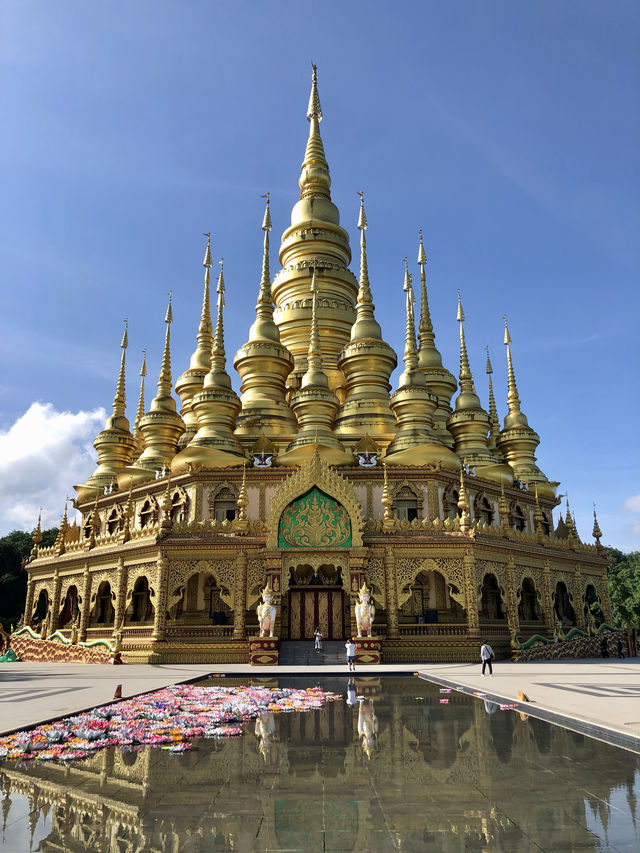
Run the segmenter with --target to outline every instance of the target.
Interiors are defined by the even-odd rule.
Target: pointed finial
[[[191,357],[189,370],[208,370],[210,366],[213,334],[212,329],[210,303],[210,270],[212,266],[211,243],[211,232],[202,232],[207,239],[207,243],[203,263],[205,269],[202,307],[200,321],[198,329],[196,348]],[[182,376],[179,383],[183,380]]]
[[[463,466],[460,467],[460,479],[459,498],[457,504],[458,509],[461,511],[460,518],[460,529],[464,534],[470,529],[469,506],[464,481],[464,475]]]
[[[207,244],[204,258],[203,263],[203,267],[210,269],[212,266],[211,245],[211,232],[203,232],[203,236],[207,237]],[[208,278],[204,279],[208,281]]]
[[[307,118],[309,122],[309,134],[299,180],[299,184],[301,191],[300,199],[319,197],[325,198],[328,202],[322,209],[322,220],[339,223],[339,213],[330,200],[330,191],[331,181],[329,169],[319,128],[319,123],[322,119],[322,113],[318,94],[316,65],[313,65],[312,85],[307,114]],[[292,215],[292,226],[298,222],[297,213],[308,218],[309,214],[305,206],[296,206]]]
[[[165,342],[157,387],[157,392],[155,400],[162,398],[169,398],[171,394],[171,387],[172,381],[171,370],[170,347],[170,328],[173,321],[172,304],[172,291],[167,292],[169,299],[164,322],[166,323]]]
[[[318,325],[317,306],[317,296],[319,288],[317,278],[317,259],[314,263],[310,288],[312,296],[312,313],[310,335],[310,341],[308,350],[307,365],[307,370],[302,378],[301,387],[314,386],[319,386],[324,388],[328,388],[328,380],[322,368],[322,358]]]
[[[487,356],[486,365],[486,372],[488,377],[489,399],[489,413],[490,429],[489,436],[491,449],[497,448],[497,441],[499,437],[500,429],[499,419],[497,410],[492,381],[492,376],[493,370],[489,353],[489,347],[485,346]]]
[[[225,302],[224,262],[222,257],[219,262],[220,268],[216,290],[217,294],[217,313],[215,329],[213,337],[212,352],[210,370],[204,380],[203,387],[214,387],[231,388],[231,381],[226,369],[226,356],[224,342],[223,310]]]
[[[322,114],[318,92],[317,85],[317,66],[312,63],[312,84],[307,113],[307,118],[310,122],[315,117],[318,121],[322,121]]]
[[[602,533],[598,521],[596,511],[596,506],[594,502],[593,507],[593,515],[594,519],[593,530],[592,534],[598,545],[600,545],[600,538],[602,537]]]
[[[408,264],[406,256],[403,260],[405,268],[404,272],[403,289],[406,294],[406,325],[404,359],[405,370],[399,380],[400,385],[410,384],[410,382],[419,379],[423,379],[422,373],[416,374],[418,366],[418,355],[416,343],[414,308],[415,300],[412,283],[412,277],[408,270]]]
[[[364,231],[368,226],[367,220],[364,207],[364,191],[358,191],[358,195],[360,198],[360,206],[359,217],[357,226],[359,230]]]
[[[144,449],[144,440],[140,428],[140,421],[144,414],[145,378],[147,374],[146,357],[146,349],[142,350],[143,358],[139,375],[141,377],[139,397],[137,411],[134,425],[133,436],[137,443],[140,454]]]
[[[125,414],[126,399],[125,392],[125,376],[126,350],[128,346],[128,320],[125,318],[124,323],[125,326],[121,343],[121,347],[122,351],[120,368],[112,408],[114,418],[117,417],[123,418]]]
[[[264,217],[262,226],[262,230],[266,231],[270,231],[272,228],[272,224],[270,212],[270,193],[268,192],[260,196],[266,199],[266,205]]]
[[[262,226],[264,233],[263,248],[262,271],[257,302],[255,309],[256,313],[256,319],[250,329],[249,342],[264,340],[280,343],[280,333],[273,319],[273,302],[271,290],[269,254],[269,235],[272,225],[270,210],[270,196],[268,192],[261,197],[266,199],[265,211]]]
[[[387,524],[388,528],[393,526],[393,499],[389,487],[387,473],[387,467],[386,463],[383,463],[383,474],[384,478],[383,483],[383,489],[381,498],[381,502],[384,508],[384,514],[383,519]]]
[[[460,289],[458,289],[457,321],[460,325],[460,369],[459,376],[460,392],[469,392],[477,397],[469,362],[464,331],[464,325],[465,317],[462,305]]]
[[[517,422],[526,424],[526,418],[521,412],[520,405],[520,401],[517,388],[511,353],[511,346],[512,342],[507,323],[507,315],[503,316],[505,326],[504,339],[504,343],[507,348],[508,378],[508,387],[507,402],[509,415],[514,416]]]
[[[364,205],[364,192],[359,190],[360,207],[357,227],[360,231],[360,272],[358,293],[356,307],[356,320],[351,330],[351,342],[366,339],[382,340],[382,333],[374,315],[374,306],[369,282],[365,232],[368,226]]]

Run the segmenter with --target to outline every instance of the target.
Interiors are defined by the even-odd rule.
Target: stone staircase
[[[341,664],[346,664],[345,640],[331,641],[323,640],[323,649],[317,653],[314,649],[314,641],[282,641],[280,647],[279,666],[307,666],[312,667],[335,666]]]

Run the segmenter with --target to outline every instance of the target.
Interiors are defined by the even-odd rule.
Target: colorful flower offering
[[[98,750],[112,746],[131,751],[149,745],[159,746],[172,752],[183,752],[190,749],[193,739],[228,737],[242,735],[242,724],[266,712],[277,713],[310,711],[342,697],[316,687],[303,689],[270,688],[258,686],[236,687],[176,685],[158,691],[97,708],[91,711],[38,726],[28,731],[14,733],[0,738],[0,759],[18,760],[22,762],[37,761],[73,761],[86,758]]]

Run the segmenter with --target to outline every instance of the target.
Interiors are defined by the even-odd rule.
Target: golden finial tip
[[[503,319],[505,324],[504,341],[504,345],[510,346],[512,342],[508,328],[507,321],[507,316],[503,314]]]
[[[203,263],[203,267],[210,268],[212,265],[211,246],[210,245],[211,232],[203,232],[203,236],[207,237],[207,244],[204,258]]]
[[[172,306],[172,291],[168,291],[169,300],[167,309],[165,317],[165,323],[170,325],[173,321]]]
[[[310,95],[307,113],[307,119],[310,121],[314,116],[320,122],[322,119],[322,113],[317,88],[317,66],[312,63],[312,87]]]
[[[457,321],[460,322],[465,322],[465,317],[462,306],[460,289],[458,289],[458,298]]]
[[[421,227],[419,230],[419,249],[417,263],[420,265],[427,265],[427,260],[423,242],[423,231]]]
[[[491,361],[490,362],[489,347],[485,345],[486,355],[487,353],[486,368],[486,373],[488,374],[492,374],[493,372]]]
[[[266,206],[262,226],[262,231],[270,231],[272,228],[272,222],[270,212],[270,193],[268,192],[260,197],[266,198]]]
[[[128,320],[126,317],[124,321],[125,326],[122,339],[121,346],[123,350],[128,348]]]
[[[363,231],[367,228],[368,224],[365,212],[364,205],[364,191],[357,191],[360,198],[360,208],[357,228],[362,231]]]

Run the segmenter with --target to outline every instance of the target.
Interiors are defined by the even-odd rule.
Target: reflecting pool
[[[290,678],[250,679],[250,683],[297,687],[314,684],[343,695],[343,700],[306,713],[264,714],[246,725],[242,737],[197,741],[192,751],[177,755],[151,746],[127,754],[110,747],[76,764],[0,764],[2,820],[0,851],[103,851],[107,853],[189,853],[232,850],[247,853],[273,851],[357,851],[363,853],[422,851],[503,851],[509,853],[640,850],[637,799],[640,780],[640,756],[457,692],[442,693],[438,686],[417,678],[322,678],[304,681]],[[246,684],[248,680],[214,679],[209,684]]]

